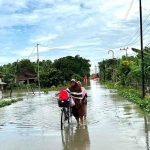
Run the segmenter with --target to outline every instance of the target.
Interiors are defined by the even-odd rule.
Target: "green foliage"
[[[47,94],[48,94],[48,89],[44,89],[44,93]]]
[[[114,88],[118,89],[122,89],[123,87],[122,83],[123,82],[119,81],[115,83]]]
[[[143,51],[143,56],[144,66],[145,74],[147,74],[150,78],[150,69],[149,65],[150,53],[150,48],[149,47],[145,47]],[[137,56],[140,60],[141,56],[141,50],[133,48],[132,49],[133,51],[137,53]]]
[[[72,78],[77,80],[78,81],[82,81],[83,80],[83,76],[82,78],[79,74],[74,74],[73,73]]]
[[[116,88],[118,88],[118,86],[128,86],[138,90],[141,88],[141,75],[142,77],[141,70],[141,50],[140,50],[133,48],[132,49],[133,51],[137,53],[138,54],[134,57],[132,56],[130,57],[122,56],[122,59],[118,59],[118,60],[114,58],[115,59],[104,60],[100,62],[99,61],[100,79],[106,82],[110,81],[112,82],[113,80],[113,83],[118,82],[121,84],[119,85],[116,84]],[[150,48],[146,47],[145,47],[143,51],[144,59],[144,66],[145,84],[146,86],[150,86],[150,67],[149,63],[150,53]]]
[[[119,81],[123,84],[121,85],[126,85],[126,81],[128,77],[129,72],[130,74],[131,69],[129,65],[123,62],[118,66],[117,70],[117,74]]]
[[[51,85],[51,88],[55,88],[54,84],[52,87]]]
[[[120,95],[126,99],[127,100],[137,104],[140,108],[144,109],[146,112],[150,113],[150,97],[145,97],[142,101],[141,96],[142,95],[138,92],[132,89],[131,91],[131,89],[129,90],[125,89],[117,92],[119,92],[119,96]]]
[[[29,68],[35,71],[37,70],[35,69],[36,67],[37,66],[28,59],[23,59],[17,63],[17,74],[19,74],[22,69],[25,68]]]
[[[109,89],[114,89],[114,85],[110,82],[105,82],[105,83]]]
[[[22,83],[20,83],[18,87],[21,89],[26,89],[26,85]]]
[[[124,88],[118,88],[122,85],[121,84],[119,81],[117,84],[118,85],[112,86],[114,85],[109,82],[105,82],[105,83],[109,89],[114,89],[115,87],[116,86],[118,86],[117,89],[118,89],[117,92],[119,95],[128,101],[132,102],[136,104],[142,109],[149,113],[150,113],[150,96],[147,96],[143,99],[142,100],[141,93],[142,92],[136,91],[136,90],[123,87]],[[130,107],[125,108],[128,109],[130,109]]]
[[[54,61],[54,64],[53,64],[56,69],[61,71],[63,79],[67,81],[70,81],[71,77],[75,76],[76,74],[78,78],[82,77],[83,78],[86,74],[89,78],[90,74],[90,67],[91,65],[89,64],[89,60],[84,59],[78,55],[77,55],[74,57],[70,56],[64,57]]]
[[[81,57],[78,55],[74,56],[76,57],[69,56],[58,59],[53,61],[53,64],[51,60],[43,60],[39,62],[39,68],[40,84],[42,88],[48,88],[54,85],[56,87],[60,86],[61,85],[65,85],[72,77],[76,77],[78,81],[79,80],[82,80],[84,75],[90,76],[90,67],[91,65],[89,63],[90,61]],[[15,80],[17,77],[21,78],[25,78],[31,75],[32,73],[37,74],[37,62],[32,62],[28,59],[22,59],[21,61],[15,62],[11,64],[10,63],[6,65],[0,66],[0,72],[6,76],[3,77],[3,81],[7,83],[7,88],[9,89],[13,88],[26,89],[32,88],[27,85],[25,85],[25,83],[18,85],[17,81],[15,84]],[[38,79],[36,78],[34,82],[34,86],[31,87],[37,87],[38,85]],[[29,72],[25,72],[28,68]]]
[[[141,108],[150,113],[150,97],[147,97],[147,96],[143,99],[142,100],[141,87],[141,50],[140,50],[133,48],[132,49],[133,51],[137,53],[137,54],[134,58],[133,56],[126,58],[128,57],[123,56],[122,59],[119,59],[115,61],[105,60],[99,62],[100,75],[100,79],[104,81],[108,88],[112,89],[113,88],[118,89],[119,94],[129,101],[135,103],[141,107]],[[145,47],[143,51],[144,61],[144,66],[145,84],[146,86],[150,86],[150,67],[149,63],[150,55],[150,48],[146,47]],[[115,77],[115,82],[113,85],[110,81],[113,77],[114,75]],[[115,71],[113,75],[112,71],[115,67]]]
[[[105,82],[105,79],[107,81],[108,79],[108,81],[113,80],[114,80],[114,71],[117,66],[117,65],[119,61],[120,60],[112,59],[107,59],[109,60],[104,60],[101,62],[99,62],[99,67],[101,80],[102,78]]]
[[[58,85],[63,82],[64,79],[63,79],[61,71],[54,68],[46,72],[42,72],[40,75],[40,79],[41,87],[49,87],[53,85],[57,86]]]
[[[21,101],[24,99],[22,98],[16,98],[18,99],[14,99],[8,100],[0,101],[0,107],[5,107],[3,106],[11,105],[11,104],[16,102]]]

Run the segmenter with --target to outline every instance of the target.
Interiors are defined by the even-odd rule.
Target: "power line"
[[[108,49],[94,50],[79,50],[81,49],[77,50],[70,50],[70,51],[68,49],[55,47],[43,45],[41,44],[38,45],[52,49],[64,51],[68,51],[71,52],[71,51],[80,52],[94,52],[98,51],[96,52],[103,51],[108,51]]]
[[[121,25],[121,30],[124,22],[125,23],[126,20],[129,14],[134,2],[134,0],[132,0],[126,14],[124,18],[124,20],[122,24]],[[119,31],[116,37],[115,42],[116,42],[118,38],[121,31],[120,29],[120,33]],[[110,48],[113,49],[117,49],[115,48]],[[119,49],[121,48],[119,47],[118,47]]]
[[[128,46],[127,48],[120,49],[122,48],[119,49],[121,50],[125,50],[126,52],[126,57],[128,57],[127,50],[128,50]]]
[[[127,43],[125,46],[129,45],[128,44],[129,42],[130,44],[130,42],[136,35],[140,30],[140,27],[136,32]],[[150,16],[150,12],[142,24],[143,26],[144,24],[149,17]],[[148,23],[147,27],[149,25]],[[139,36],[138,35],[138,37],[139,37]]]
[[[136,39],[134,39],[135,40],[130,43],[130,42],[136,35],[140,31],[140,28],[136,31],[136,33],[131,37],[131,39],[127,42],[128,43],[123,46],[123,47],[126,47],[126,46],[132,45],[139,42],[140,39],[138,39],[140,37],[140,35]],[[150,15],[150,13],[148,15],[145,20],[143,21],[143,23],[142,23],[143,26],[144,24],[147,20],[149,18]],[[146,29],[150,24],[147,25],[144,30],[146,30]],[[116,56],[120,55],[120,52]],[[149,30],[146,33],[144,33],[144,36]],[[150,46],[150,43],[147,46]],[[146,37],[144,40],[147,39]],[[138,39],[138,40],[137,39]],[[136,41],[137,40],[137,41]]]
[[[132,43],[127,44],[129,45],[125,45],[123,46],[128,46],[129,48],[129,46],[139,42],[140,39],[137,39],[141,36],[139,35],[136,39],[135,38],[133,42],[132,40]],[[145,34],[146,36],[146,32],[147,34],[150,30],[150,29],[146,31],[143,35],[143,38]],[[145,27],[143,31],[147,29],[146,28],[150,25],[150,22],[149,25],[148,23],[146,27]],[[150,13],[143,23],[144,24],[147,19],[150,15]],[[144,40],[149,38],[150,37],[144,39]],[[138,29],[138,31],[139,31],[139,30]],[[136,31],[136,33],[137,33],[137,32]]]
[[[29,59],[31,55],[32,55],[34,51],[37,46],[37,44],[32,51],[28,58]]]
[[[63,48],[64,49],[60,48],[54,47],[41,44],[38,44],[38,45],[49,48],[52,50],[55,49],[56,50],[67,51],[72,52],[70,51],[78,52],[82,53],[80,52],[99,52],[108,51],[108,49],[112,49],[111,48],[96,50],[70,50]],[[138,40],[133,43],[132,44],[138,43],[140,41]],[[121,48],[119,47],[117,48],[113,48],[113,50],[116,49],[120,48],[119,49]],[[150,38],[148,37],[143,40]],[[120,51],[117,53],[122,53]],[[35,46],[34,50],[36,48]],[[131,45],[131,44],[130,43],[130,45]]]
[[[139,39],[133,43],[132,43],[128,45],[129,48],[129,45],[132,45],[137,43],[141,40]],[[119,56],[121,52],[117,52],[119,53],[115,56],[118,57],[119,57]],[[144,38],[143,40],[149,39],[150,37],[146,37],[148,38]],[[150,43],[149,44],[150,46]]]
[[[142,25],[144,24],[149,17],[150,16],[150,12],[149,14],[144,21]]]
[[[133,45],[131,44],[133,43],[141,36],[139,34],[138,36],[135,40],[134,38],[134,42],[133,40],[132,43],[129,43],[129,45]],[[146,27],[146,28],[145,27],[143,31],[147,30],[146,29],[150,24],[149,23]],[[144,34],[143,36],[147,33],[150,29],[145,33]]]
[[[120,33],[119,31],[115,39],[115,42],[113,43],[117,42],[117,40],[122,29],[123,25],[125,22],[129,14],[134,2],[134,0],[132,0],[126,14],[121,25]]]
[[[140,39],[138,39],[141,36],[139,35],[136,39],[134,39],[134,41],[132,41],[132,43],[129,42],[136,36],[136,34],[139,32],[140,28],[136,31],[136,33],[131,37],[131,39],[127,42],[128,43],[121,47],[125,47],[130,45],[132,45],[139,42]],[[150,16],[150,12],[144,21],[143,21],[143,25],[149,17]],[[118,54],[116,56],[119,56],[121,54],[121,52],[118,52]],[[146,29],[150,24],[147,25],[144,30],[146,30]],[[149,32],[149,30],[146,33],[144,33],[144,36],[146,33]],[[150,46],[150,43],[147,46]],[[144,40],[147,39],[146,37]],[[137,39],[138,39],[138,40]],[[119,48],[119,47],[118,48]]]
[[[145,47],[148,47],[149,49],[150,43]]]
[[[119,49],[119,51],[116,55],[116,57],[118,57],[124,55],[124,51],[120,51]]]

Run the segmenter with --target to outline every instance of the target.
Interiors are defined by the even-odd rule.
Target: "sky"
[[[130,49],[133,47],[140,49],[140,35],[139,0],[86,0],[88,1],[82,0],[28,0],[0,0],[0,65],[2,65],[24,59],[29,59],[32,61],[36,61],[37,57],[37,43],[38,45],[39,60],[54,60],[62,57],[79,55],[85,59],[89,59],[93,69],[99,64],[97,63],[104,59],[119,58],[126,54],[129,56],[135,56],[135,53]],[[149,8],[150,4],[150,0],[142,0],[143,31],[143,47],[147,46],[150,42],[150,13]],[[128,50],[119,50],[124,48]]]

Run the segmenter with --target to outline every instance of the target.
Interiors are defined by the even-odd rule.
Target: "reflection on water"
[[[5,149],[10,150],[14,149],[17,150],[21,150],[16,148],[19,144],[24,136],[26,136],[26,142],[29,147],[24,147],[24,150],[39,150],[39,148],[35,146],[31,148],[29,143],[33,143],[35,139],[40,138],[38,142],[46,147],[51,147],[51,145],[59,146],[55,149],[74,150],[100,150],[98,149],[107,150],[119,150],[117,149],[126,150],[126,149],[131,150],[137,149],[140,150],[150,150],[149,146],[150,120],[150,116],[142,111],[139,107],[134,104],[122,99],[116,95],[113,91],[108,90],[105,86],[101,85],[98,82],[92,81],[86,85],[88,95],[87,112],[87,120],[86,125],[82,126],[77,126],[75,119],[72,116],[73,120],[72,123],[66,127],[62,132],[60,129],[60,109],[58,106],[56,97],[54,97],[56,91],[50,92],[47,94],[41,93],[41,96],[37,93],[33,94],[23,94],[24,100],[2,108],[0,108],[0,139],[6,137],[5,143],[0,140],[1,149]],[[4,146],[13,144],[13,148],[7,148]],[[41,150],[47,150],[46,148]]]
[[[89,136],[88,129],[87,125],[83,126],[85,125],[81,126],[77,126],[77,127],[74,131],[74,128],[70,126],[61,131],[62,139],[63,150],[89,150],[90,148],[90,140]]]
[[[149,135],[148,130],[149,132],[148,127],[148,123],[147,118],[148,117],[144,116],[145,129],[146,137],[146,142],[147,150],[150,150],[149,143]]]

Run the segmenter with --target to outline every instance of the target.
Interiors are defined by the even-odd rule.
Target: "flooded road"
[[[150,150],[149,143],[150,118],[148,114],[144,112],[135,105],[122,99],[102,85],[91,80],[90,86],[86,87],[88,94],[88,101],[87,110],[88,108],[87,120],[83,126],[77,126],[76,122],[74,118],[72,119],[72,123],[66,127],[64,131],[60,131],[60,109],[57,104],[57,101],[54,95],[55,91],[48,94],[40,94],[33,95],[31,94],[24,96],[24,100],[5,107],[0,109],[0,149],[3,150],[120,150]]]

